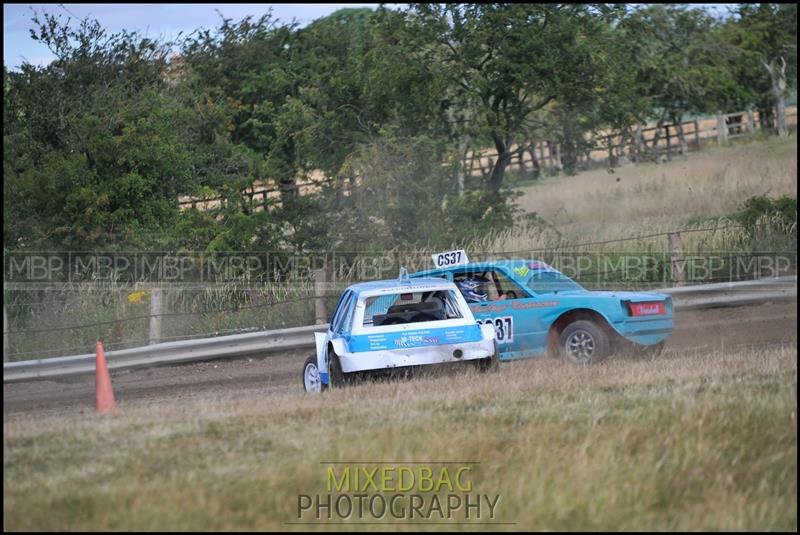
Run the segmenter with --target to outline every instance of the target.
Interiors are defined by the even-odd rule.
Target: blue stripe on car
[[[381,350],[392,350],[441,345],[475,342],[482,340],[480,327],[476,324],[468,326],[411,330],[402,332],[377,333],[352,336],[349,341],[349,349],[351,353]]]

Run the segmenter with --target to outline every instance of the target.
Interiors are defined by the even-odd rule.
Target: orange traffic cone
[[[96,347],[96,412],[101,413],[111,411],[115,408],[115,403],[113,391],[102,342],[97,340]]]

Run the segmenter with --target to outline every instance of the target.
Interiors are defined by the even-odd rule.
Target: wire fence
[[[79,325],[72,325],[43,329],[36,329],[20,331],[9,331],[2,333],[7,335],[12,334],[31,334],[69,330],[91,328],[95,327],[145,319],[164,317],[195,316],[210,314],[238,312],[244,310],[271,307],[284,304],[302,302],[312,299],[326,299],[335,295],[333,294],[324,294],[298,298],[262,303],[254,305],[244,305],[223,309],[181,312],[170,312],[152,313],[141,315]]]
[[[99,282],[86,284],[7,284],[4,288],[4,360],[20,360],[69,354],[90,348],[98,338],[111,350],[152,343],[324,323],[344,288],[357,281],[390,277],[386,275],[404,265],[412,272],[430,268],[430,251],[394,251],[385,252],[342,252],[308,253],[325,257],[323,263],[308,261],[307,266],[328,266],[322,270],[309,270],[275,282],[260,276],[254,282],[246,280],[211,282],[188,281],[184,283]],[[792,249],[754,251],[752,242],[742,241],[742,235],[726,236],[724,240],[702,242],[703,250],[695,251],[680,241],[698,233],[718,234],[744,231],[744,225],[731,223],[722,225],[692,227],[620,238],[571,243],[558,241],[547,247],[470,253],[471,260],[490,260],[519,258],[543,260],[589,289],[644,289],[686,284],[740,280],[797,273],[796,237]],[[359,261],[369,265],[375,256],[384,259],[381,270],[366,273],[358,269]],[[327,263],[334,254],[347,260],[340,267]],[[607,250],[602,247],[615,244],[630,244],[623,250]]]

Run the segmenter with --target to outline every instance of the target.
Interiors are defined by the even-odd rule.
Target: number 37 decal
[[[501,317],[479,319],[476,321],[480,324],[489,324],[493,325],[495,329],[496,339],[498,343],[513,343],[513,316],[505,316]]]

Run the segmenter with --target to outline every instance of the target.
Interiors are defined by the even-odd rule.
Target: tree
[[[600,5],[519,4],[412,4],[407,15],[417,34],[428,43],[429,59],[448,76],[449,87],[444,104],[454,110],[452,115],[458,122],[452,125],[459,137],[468,136],[477,143],[491,143],[498,154],[485,185],[489,192],[496,194],[501,188],[506,169],[514,156],[529,148],[528,142],[548,135],[554,123],[548,112],[559,102],[595,103],[609,62],[598,43],[609,24],[620,15],[621,10]]]
[[[668,120],[677,125],[683,151],[686,145],[680,125],[684,115],[688,113],[720,113],[739,91],[732,67],[731,51],[719,43],[718,22],[704,10],[683,5],[665,5],[657,4],[634,10],[624,21],[621,28],[635,53],[638,84],[650,101],[648,108],[657,114],[659,129]],[[653,144],[658,142],[658,132]]]
[[[414,47],[401,35],[406,31],[402,14],[382,8],[375,12],[365,8],[339,10],[299,31],[293,62],[295,71],[304,81],[298,96],[307,113],[307,127],[302,135],[305,170],[319,169],[336,181],[353,181],[353,168],[347,164],[362,145],[370,143],[390,130],[397,136],[435,135],[431,130],[441,124],[437,120],[441,115],[435,71],[418,59]]]
[[[296,182],[298,155],[296,137],[303,127],[302,119],[304,111],[298,104],[297,94],[303,81],[292,68],[291,61],[296,34],[294,25],[279,24],[269,12],[257,19],[247,17],[238,22],[223,18],[220,26],[214,30],[202,30],[190,35],[182,44],[181,59],[185,66],[185,73],[182,80],[183,87],[201,101],[220,109],[227,122],[226,126],[231,143],[242,148],[249,158],[258,160],[253,175],[243,177],[239,184],[239,190],[258,180],[275,179],[283,195],[297,195]]]
[[[784,137],[788,135],[785,114],[785,102],[788,90],[796,89],[797,39],[797,4],[740,4],[734,12],[735,22],[730,26],[732,41],[743,50],[746,71],[742,78],[756,95],[756,102],[763,120],[763,116],[771,117],[774,109],[775,117],[775,126],[779,136]],[[771,102],[770,106],[765,106],[765,102]],[[760,71],[761,76],[752,74]]]
[[[19,72],[4,71],[4,242],[17,247],[92,249],[99,247],[147,246],[155,244],[178,215],[178,196],[190,192],[193,186],[189,152],[181,136],[183,109],[174,105],[164,91],[169,44],[143,38],[134,33],[107,34],[96,21],[85,19],[76,24],[55,15],[35,15],[32,37],[46,44],[57,58],[48,66],[38,67],[24,63]]]

